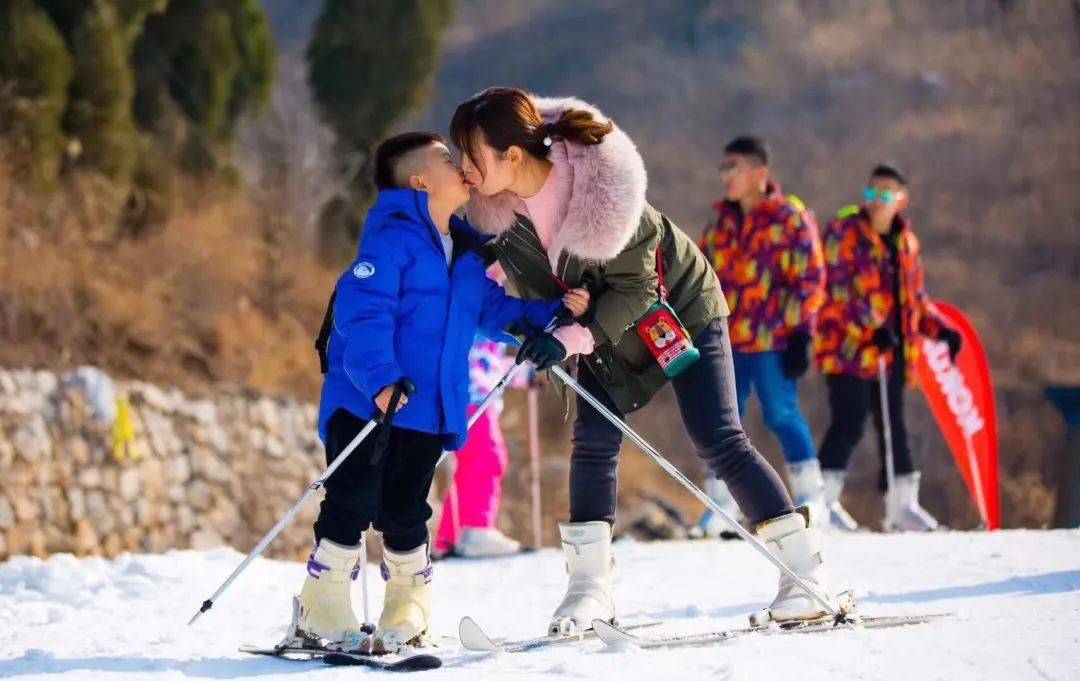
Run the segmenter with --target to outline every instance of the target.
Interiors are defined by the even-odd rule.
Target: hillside
[[[401,126],[444,130],[456,103],[488,84],[514,84],[547,94],[573,94],[596,103],[625,128],[640,146],[650,172],[650,201],[696,237],[717,191],[719,152],[727,138],[747,131],[772,141],[777,178],[825,218],[858,197],[868,166],[881,159],[896,159],[913,179],[913,217],[924,246],[930,292],[965,309],[979,329],[990,354],[999,401],[1005,526],[1040,527],[1051,520],[1056,460],[1065,453],[1063,421],[1041,396],[1044,383],[1080,381],[1080,307],[1070,302],[1080,284],[1080,137],[1075,124],[1080,96],[1080,9],[1070,0],[919,2],[796,0],[777,2],[683,0],[665,3],[607,0],[462,0],[449,30],[429,107]],[[313,220],[334,187],[330,135],[319,123],[306,92],[302,51],[319,1],[263,0],[279,44],[278,80],[264,116],[239,127],[235,155],[243,183],[176,181],[173,216],[161,229],[138,240],[118,239],[108,226],[115,200],[99,177],[70,177],[56,196],[45,198],[11,180],[0,145],[0,364],[58,369],[93,363],[117,375],[210,394],[226,385],[314,401],[321,381],[311,344],[336,272],[316,262]],[[978,519],[920,395],[909,396],[915,455],[924,468],[924,503],[953,527],[974,528]],[[545,506],[564,510],[569,436],[557,401],[545,399]],[[632,421],[669,456],[696,476],[701,471],[675,418],[669,391]],[[646,492],[663,494],[693,517],[698,505],[639,456],[624,456],[623,505]],[[880,498],[872,489],[877,466],[869,438],[854,462],[848,502],[859,520],[873,526],[880,515]],[[821,379],[811,377],[801,388],[813,432],[823,433],[826,407]],[[523,399],[511,397],[505,423],[516,463],[524,457]],[[752,406],[748,429],[767,456],[779,465],[779,448]],[[506,498],[525,499],[526,469],[513,467]],[[510,503],[505,523],[512,532],[527,527],[529,510]]]

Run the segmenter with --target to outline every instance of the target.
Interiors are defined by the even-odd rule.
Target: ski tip
[[[461,619],[459,623],[459,639],[463,647],[471,651],[486,652],[495,652],[500,649],[499,645],[493,641],[471,617],[466,616]]]
[[[596,619],[592,623],[593,630],[597,636],[604,644],[609,646],[618,645],[635,645],[636,637],[608,622],[600,619]]]

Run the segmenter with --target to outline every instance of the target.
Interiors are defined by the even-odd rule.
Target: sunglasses
[[[876,189],[872,187],[867,187],[864,191],[863,195],[865,202],[872,202],[877,201],[886,204],[890,204],[899,199],[903,192],[884,189]]]

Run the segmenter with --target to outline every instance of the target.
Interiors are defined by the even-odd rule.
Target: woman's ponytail
[[[553,124],[545,122],[532,97],[526,91],[516,88],[493,87],[479,93],[460,105],[455,112],[450,125],[451,138],[456,146],[476,162],[475,146],[477,130],[481,131],[486,142],[499,151],[505,151],[511,146],[519,146],[536,158],[547,158],[553,139],[562,139],[568,142],[584,145],[598,145],[606,135],[614,130],[613,122],[599,122],[590,111],[582,109],[566,109]]]
[[[570,109],[563,112],[550,128],[552,135],[563,139],[567,141],[583,145],[592,145],[599,144],[605,136],[614,130],[613,122],[607,121],[602,123],[596,119],[590,111],[579,109]]]

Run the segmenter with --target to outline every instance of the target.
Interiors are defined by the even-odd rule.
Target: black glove
[[[953,329],[944,327],[938,335],[937,339],[944,342],[948,345],[950,360],[955,364],[956,358],[961,350],[963,345],[963,338],[961,334]]]
[[[564,345],[550,333],[540,332],[531,337],[523,344],[516,357],[516,365],[528,360],[535,366],[536,371],[544,371],[566,358],[566,350]]]
[[[574,324],[576,321],[571,312],[564,304],[560,304],[557,310],[556,309],[554,324],[556,328]]]
[[[896,348],[898,344],[898,340],[895,334],[889,328],[882,326],[875,330],[872,339],[873,344],[881,351],[886,351]]]
[[[796,331],[789,337],[786,349],[782,353],[781,360],[783,371],[790,378],[798,378],[804,375],[808,369],[810,363],[808,349],[812,338],[804,331]]]

